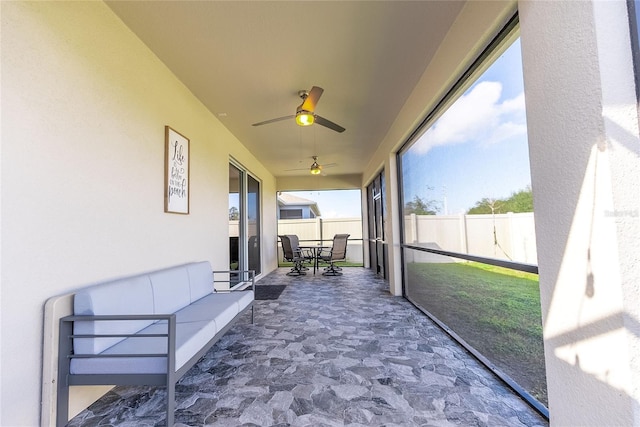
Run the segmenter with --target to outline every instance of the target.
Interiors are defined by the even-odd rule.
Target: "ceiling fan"
[[[309,168],[305,168],[289,169],[285,171],[309,170],[311,174],[316,175],[321,174],[323,170],[324,169],[334,167],[338,165],[335,163],[330,163],[323,165],[319,164],[317,159],[319,158],[316,156],[312,156],[313,162]]]
[[[293,118],[295,118],[297,124],[301,126],[308,126],[316,123],[340,133],[344,132],[345,128],[337,124],[314,113],[315,108],[318,101],[324,90],[318,86],[313,86],[310,91],[301,90],[297,93],[303,101],[302,104],[297,107],[295,115],[290,115],[264,121],[252,124],[252,126],[259,126],[276,122]]]

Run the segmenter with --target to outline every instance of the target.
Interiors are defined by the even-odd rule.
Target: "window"
[[[537,267],[537,258],[528,148],[520,46],[517,36],[517,17],[508,26],[417,131],[398,155],[403,223],[404,292],[408,299],[439,323],[449,329],[482,361],[496,370],[501,378],[514,385],[529,402],[544,413],[547,399]]]
[[[281,209],[280,212],[280,218],[283,219],[302,219],[303,217],[303,213],[302,209]]]

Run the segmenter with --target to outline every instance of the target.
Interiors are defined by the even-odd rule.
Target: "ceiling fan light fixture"
[[[310,173],[314,175],[316,175],[320,174],[322,169],[320,165],[316,162],[318,161],[314,161],[310,168]]]
[[[306,111],[299,111],[296,115],[296,123],[301,126],[308,126],[313,124],[314,122],[314,114]]]

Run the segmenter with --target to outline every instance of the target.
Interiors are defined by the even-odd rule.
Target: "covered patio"
[[[463,190],[472,182],[483,190],[490,187],[469,173],[514,147],[501,137],[524,131],[520,124],[475,132],[475,124],[493,122],[473,113],[516,113],[526,122],[526,166],[505,159],[494,170],[529,169],[535,227],[529,240],[536,243],[541,327],[550,426],[640,425],[640,198],[637,191],[640,180],[640,4],[636,1],[286,1],[105,1],[64,2],[0,1],[1,28],[0,263],[0,426],[55,426],[57,373],[56,324],[45,303],[90,285],[193,262],[208,261],[214,270],[254,270],[259,284],[288,284],[278,300],[257,301],[257,325],[240,322],[180,384],[175,420],[184,425],[545,425],[546,421],[452,341],[405,298],[417,282],[407,283],[408,261],[434,239],[406,226],[417,213],[405,208],[415,201],[442,200],[442,213],[453,214],[453,187],[441,178],[452,174]],[[287,277],[278,264],[278,192],[309,190],[360,190],[363,268],[349,268],[342,277]],[[434,149],[465,148],[460,143],[425,145],[433,159],[428,165],[404,154],[444,116],[497,56],[518,38],[523,91],[510,93],[488,80],[493,108],[459,109],[475,119],[462,128],[484,138],[476,148],[487,149],[466,167],[455,168],[447,161],[464,157]],[[164,389],[73,386],[69,403],[72,425],[162,425]],[[325,91],[313,113],[319,114],[317,124],[303,129],[294,119],[315,86]],[[411,171],[434,171],[432,179],[408,179]],[[445,240],[463,243],[462,222]],[[343,132],[322,125],[323,117],[347,129]],[[451,136],[459,135],[461,120],[452,120]],[[459,208],[464,213],[489,190]],[[61,317],[73,313],[70,304],[61,309]],[[348,230],[324,231],[324,237]],[[516,183],[510,175],[499,182]]]
[[[351,266],[339,277],[312,276],[291,277],[286,275],[288,268],[277,268],[259,282],[260,286],[287,285],[278,299],[256,301],[256,325],[251,325],[249,318],[238,323],[182,380],[177,387],[176,424],[193,426],[282,425],[302,426],[385,425],[417,426],[424,425],[452,426],[459,425],[546,426],[547,422],[409,302],[389,295],[386,282],[367,269]],[[164,388],[117,387],[71,421],[69,426],[120,425],[159,425],[164,419]]]

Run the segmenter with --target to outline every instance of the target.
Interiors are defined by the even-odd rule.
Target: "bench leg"
[[[56,426],[63,427],[67,425],[68,421],[68,414],[69,392],[69,388],[65,383],[64,385],[58,384],[57,391],[56,423]]]
[[[167,397],[168,400],[167,405],[167,427],[171,427],[174,425],[175,409],[175,386],[171,386],[168,390]]]
[[[69,420],[68,414],[69,400],[69,389],[68,380],[70,359],[68,357],[71,353],[71,342],[70,335],[72,335],[72,323],[61,320],[59,328],[58,355],[58,370],[56,390],[56,426],[61,427],[66,426]]]
[[[175,417],[175,381],[173,375],[169,375],[167,383],[167,419],[166,423],[167,427],[171,427],[174,425]]]

